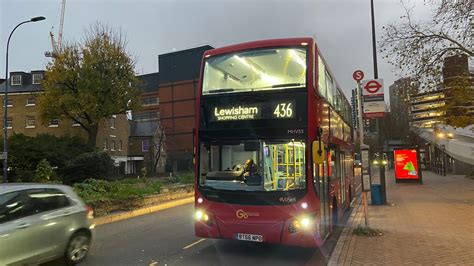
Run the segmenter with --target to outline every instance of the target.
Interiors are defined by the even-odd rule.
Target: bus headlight
[[[205,223],[209,225],[212,225],[212,222],[208,214],[206,213],[202,210],[196,210],[194,216],[194,217],[196,221],[200,221]]]
[[[205,213],[201,210],[196,210],[195,213],[195,219],[198,221],[202,221],[204,217]]]
[[[309,227],[311,223],[310,219],[306,217],[305,217],[301,219],[300,222],[303,228],[304,229],[310,228]]]
[[[304,230],[309,230],[311,227],[313,223],[313,219],[312,219],[308,216],[302,216],[304,217],[297,218],[293,220],[290,224],[288,230],[289,228],[290,233],[293,233]]]

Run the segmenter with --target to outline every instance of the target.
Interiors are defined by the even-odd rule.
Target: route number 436
[[[289,118],[293,117],[293,104],[291,103],[281,103],[277,105],[273,113],[276,118]]]

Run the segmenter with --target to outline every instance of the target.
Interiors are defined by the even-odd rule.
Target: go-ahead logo
[[[259,213],[249,212],[244,211],[240,209],[236,211],[236,217],[239,219],[247,219],[251,216],[259,216]]]

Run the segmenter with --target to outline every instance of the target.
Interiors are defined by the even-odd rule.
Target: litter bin
[[[381,185],[379,184],[372,184],[371,187],[371,199],[372,205],[382,205],[381,189]]]

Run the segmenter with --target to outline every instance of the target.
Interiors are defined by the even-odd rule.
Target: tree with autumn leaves
[[[39,98],[39,109],[44,123],[54,118],[65,118],[71,120],[80,125],[83,130],[87,132],[89,144],[95,146],[99,126],[102,121],[116,114],[124,114],[128,111],[137,109],[140,105],[140,91],[137,86],[138,81],[135,75],[135,64],[130,55],[126,50],[126,41],[122,34],[100,23],[94,25],[87,31],[83,42],[65,45],[59,53],[47,67],[45,78],[43,82],[44,92]]]

